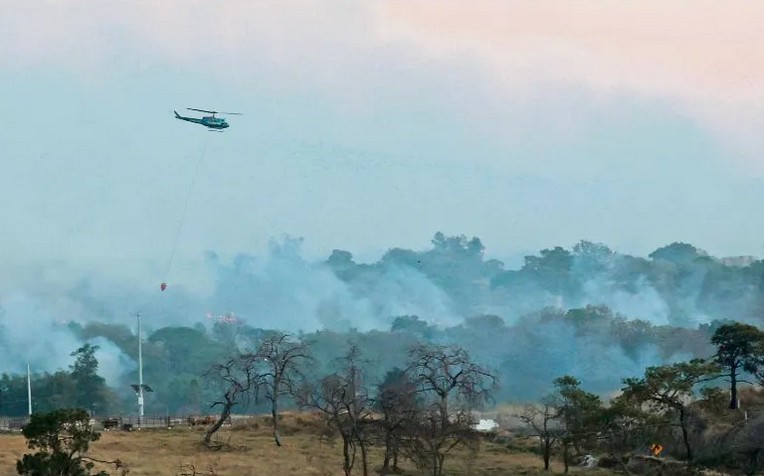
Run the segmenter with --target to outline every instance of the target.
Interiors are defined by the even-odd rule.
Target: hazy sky
[[[764,197],[764,48],[764,4],[749,2],[542,2],[420,2],[90,1],[30,1],[0,2],[0,86],[2,102],[0,197],[0,260],[5,269],[20,269],[41,263],[112,272],[136,273],[145,262],[162,271],[167,262],[197,161],[202,158],[177,251],[179,262],[198,259],[204,251],[261,253],[269,240],[285,234],[304,237],[307,254],[322,258],[338,247],[373,259],[390,246],[424,248],[436,231],[481,237],[491,256],[501,257],[587,239],[603,242],[620,251],[643,254],[672,241],[688,241],[716,255],[763,254],[764,223],[759,216]],[[185,106],[243,112],[224,133],[214,133],[172,117]]]

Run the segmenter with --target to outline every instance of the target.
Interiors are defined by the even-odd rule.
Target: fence
[[[0,418],[0,431],[20,431],[23,426],[30,420],[26,417],[21,417],[19,418]]]
[[[128,416],[99,416],[91,419],[91,425],[98,430],[123,430],[130,431],[139,427],[144,428],[200,427],[205,427],[217,422],[218,415],[157,416],[144,416],[140,426],[137,415]],[[7,418],[0,418],[0,431],[21,431],[22,427],[29,422],[28,417]],[[232,420],[241,421],[252,419],[258,415],[232,415],[223,424],[227,426],[232,425]]]

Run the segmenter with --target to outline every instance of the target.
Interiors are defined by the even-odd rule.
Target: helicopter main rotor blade
[[[194,108],[186,108],[186,109],[194,111],[203,112],[213,114],[237,115],[243,115],[242,113],[234,112],[227,112],[215,111],[205,110]]]
[[[186,109],[199,112],[204,112],[214,114],[218,113],[215,111],[204,110],[195,108],[186,108]]]

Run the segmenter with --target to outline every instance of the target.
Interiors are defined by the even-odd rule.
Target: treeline
[[[488,313],[498,314],[506,319],[515,318],[547,306],[559,306],[567,309],[602,304],[627,315],[678,326],[695,326],[700,322],[723,318],[733,315],[742,322],[760,322],[764,309],[764,261],[753,257],[717,258],[687,243],[673,243],[655,250],[645,258],[616,252],[603,244],[581,241],[569,249],[559,246],[525,257],[520,269],[509,269],[500,260],[485,258],[485,248],[480,239],[461,236],[446,236],[438,232],[432,240],[432,249],[422,251],[397,248],[389,250],[377,263],[367,264],[354,262],[351,252],[336,249],[325,263],[335,275],[348,284],[356,296],[372,296],[392,269],[410,269],[422,274],[446,294],[458,315],[467,316]]]
[[[34,390],[32,405],[32,412],[46,412],[62,408],[81,408],[93,414],[103,414],[119,409],[116,392],[107,386],[104,379],[98,375],[98,362],[94,354],[98,348],[87,343],[70,354],[74,361],[66,371],[62,369],[55,372],[34,375],[31,384]],[[28,414],[29,408],[27,377],[20,375],[11,375],[4,373],[0,378],[0,416],[24,416]]]
[[[345,342],[354,341],[367,355],[361,365],[370,379],[383,379],[385,369],[404,366],[407,349],[416,344],[453,344],[464,348],[502,380],[514,382],[498,389],[495,396],[499,401],[518,402],[532,401],[544,395],[550,382],[561,373],[584,379],[592,391],[601,395],[619,388],[619,375],[642,372],[645,367],[673,360],[707,356],[714,350],[709,341],[713,333],[725,320],[702,325],[694,329],[652,325],[646,321],[626,319],[601,305],[565,311],[551,308],[527,315],[510,326],[496,315],[474,316],[456,326],[440,328],[413,316],[400,316],[392,320],[389,330],[299,333],[299,337],[310,345],[320,372],[329,367],[331,362],[341,357]],[[194,327],[165,327],[150,333],[143,344],[144,379],[156,392],[146,395],[146,411],[153,415],[207,413],[214,397],[208,385],[201,376],[210,366],[224,358],[232,348],[251,349],[273,331],[251,327],[243,322],[218,323],[209,330],[201,324]],[[72,402],[70,389],[75,387],[69,371],[63,369],[52,373],[32,374],[33,402],[41,408],[51,408]],[[128,359],[137,362],[137,337],[127,326],[91,322],[83,326],[71,325],[72,331],[85,343],[101,337],[115,344]],[[130,386],[138,381],[137,366],[125,369],[119,383],[91,408],[98,414],[135,412],[135,396]],[[26,416],[26,375],[5,375],[0,376],[0,414],[7,416]]]

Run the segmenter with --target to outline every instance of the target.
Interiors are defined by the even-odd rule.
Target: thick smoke
[[[0,340],[3,344],[0,353],[6,372],[22,372],[28,360],[36,371],[52,371],[67,367],[71,361],[70,353],[83,344],[69,324],[83,325],[92,321],[127,325],[136,333],[135,314],[140,311],[144,317],[144,338],[153,331],[166,326],[193,326],[201,322],[211,326],[208,316],[232,315],[254,327],[310,332],[322,329],[342,331],[354,328],[360,331],[389,328],[393,317],[399,315],[417,315],[425,320],[443,325],[459,322],[447,294],[416,270],[393,265],[387,267],[365,296],[359,296],[324,263],[309,263],[301,255],[300,240],[288,238],[281,242],[272,242],[263,259],[242,253],[226,264],[212,252],[208,254],[206,270],[217,284],[208,296],[193,295],[179,283],[172,283],[164,294],[157,290],[147,292],[138,284],[69,274],[69,284],[60,276],[35,282],[34,286],[41,290],[32,295],[22,292],[4,294],[0,302]],[[120,354],[111,342],[101,339],[98,343],[102,348],[98,353],[102,376],[115,383],[137,365],[128,357]]]
[[[416,315],[427,321],[442,324],[455,324],[458,320],[448,295],[415,269],[392,265],[385,268],[363,295],[354,292],[351,285],[340,280],[325,263],[308,263],[300,253],[300,239],[287,239],[281,243],[271,243],[268,256],[262,262],[249,255],[238,255],[230,265],[223,264],[215,255],[210,255],[210,266],[217,277],[217,290],[207,301],[207,306],[219,313],[233,312],[251,325],[262,328],[275,328],[288,331],[343,330],[355,328],[361,331],[389,328],[392,317],[400,315]]]
[[[137,368],[136,362],[124,353],[119,347],[109,340],[101,337],[89,340],[90,344],[99,347],[94,353],[99,365],[98,374],[105,379],[107,385],[114,388],[118,388],[123,387],[132,382],[126,382],[126,378],[128,374]]]
[[[163,292],[139,283],[54,268],[36,273],[35,285],[5,283],[0,300],[0,351],[4,372],[24,373],[28,361],[35,373],[65,368],[73,361],[70,354],[84,343],[78,331],[89,322],[126,325],[134,335],[137,311],[144,316],[144,339],[165,326],[205,327],[212,332],[213,316],[230,315],[249,327],[293,332],[390,330],[397,316],[416,316],[421,323],[443,330],[436,339],[465,344],[477,359],[501,373],[512,396],[541,394],[555,377],[565,373],[581,377],[593,390],[607,392],[617,387],[621,377],[637,375],[647,366],[687,357],[691,352],[668,354],[647,341],[627,350],[611,341],[607,333],[582,334],[565,319],[553,321],[526,317],[545,308],[563,310],[603,304],[627,320],[638,319],[657,326],[671,325],[697,328],[697,324],[727,317],[715,309],[734,309],[742,320],[755,314],[756,304],[754,263],[742,271],[706,257],[688,245],[670,245],[648,259],[617,254],[603,246],[582,242],[571,252],[558,248],[528,257],[519,269],[507,269],[497,260],[486,260],[480,240],[437,235],[429,251],[391,250],[375,263],[356,263],[349,252],[337,250],[328,259],[312,263],[304,258],[298,238],[272,242],[264,256],[241,253],[227,261],[210,251],[204,269],[187,280],[213,282],[206,294],[185,286],[182,275]],[[101,374],[110,385],[123,387],[137,363],[106,338],[91,340],[97,346]],[[493,313],[501,322],[501,328],[491,329],[490,319],[463,327],[466,318]]]
[[[5,371],[16,373],[25,373],[28,362],[33,372],[52,371],[62,368],[66,368],[71,360],[70,354],[82,345],[67,326],[67,322],[58,315],[55,310],[50,308],[50,302],[45,302],[31,298],[27,295],[19,293],[4,296],[0,310],[0,357]]]
[[[693,356],[682,351],[666,357],[654,343],[645,343],[629,353],[616,342],[609,341],[601,335],[578,335],[574,326],[562,320],[544,322],[528,319],[513,326],[504,352],[506,356],[504,374],[510,377],[508,393],[521,401],[538,398],[548,392],[552,381],[561,375],[571,375],[581,379],[585,387],[591,391],[605,394],[620,388],[622,378],[640,375],[646,367],[688,359]]]
[[[634,281],[634,289],[630,291],[619,288],[612,278],[600,276],[594,277],[584,277],[583,288],[584,297],[576,302],[574,307],[580,307],[590,304],[600,304],[605,305],[617,313],[627,316],[639,317],[650,322],[655,325],[667,325],[671,323],[669,306],[649,282],[645,276],[641,276]]]
[[[0,311],[0,361],[4,363],[2,371],[10,373],[25,373],[28,363],[32,373],[49,372],[66,369],[73,363],[74,357],[70,355],[84,343],[70,327],[70,321],[65,319],[69,314],[59,309],[51,308],[50,303],[21,294],[16,294],[3,299]],[[95,355],[99,362],[99,374],[104,377],[109,385],[117,387],[123,383],[124,376],[136,367],[135,363],[112,342],[101,337],[86,342],[99,347]]]

